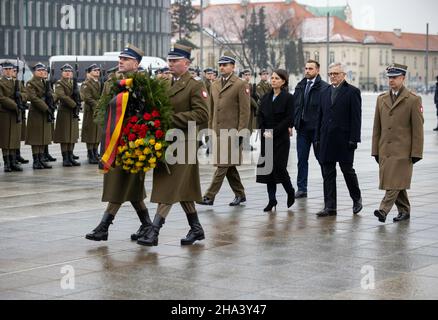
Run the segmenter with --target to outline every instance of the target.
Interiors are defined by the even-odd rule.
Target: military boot
[[[19,172],[23,171],[23,169],[19,163],[18,163],[16,159],[16,155],[14,153],[13,155],[9,155],[10,167],[12,171],[16,171]]]
[[[44,154],[43,153],[45,160],[43,161],[48,162],[53,162],[57,161],[57,159],[53,157],[49,154],[48,145],[45,145]]]
[[[62,152],[63,162],[63,166],[66,167],[72,167],[73,165],[70,160],[68,153],[68,151],[64,151],[66,152]]]
[[[142,237],[144,237],[148,232],[152,226],[152,223],[149,216],[148,209],[146,208],[147,209],[143,210],[136,211],[138,216],[141,223],[141,225],[135,234],[131,234],[131,240],[135,241]]]
[[[3,156],[4,164],[4,172],[12,172],[12,168],[11,170],[10,165],[9,156]]]
[[[91,150],[87,150],[87,152],[88,160],[89,164],[98,164],[98,160],[95,157],[93,150],[89,149]]]
[[[74,166],[80,166],[81,164],[75,160],[73,153],[73,151],[68,151],[68,153],[69,159],[73,167]]]
[[[137,240],[137,244],[145,246],[157,246],[158,244],[158,238],[159,232],[162,226],[165,222],[165,218],[161,217],[159,214],[155,214],[154,220],[151,227],[147,233],[147,234]]]
[[[37,170],[42,169],[44,169],[44,167],[40,161],[39,154],[34,154],[32,155],[33,157],[33,169]]]
[[[203,229],[199,221],[197,213],[195,212],[196,213],[192,213],[186,214],[187,219],[189,224],[191,228],[188,233],[186,237],[183,239],[181,239],[181,245],[191,245],[197,240],[201,240],[205,239],[205,237]]]
[[[52,166],[47,163],[46,162],[44,156],[44,155],[45,154],[41,153],[38,155],[39,157],[40,162],[44,169],[52,169]]]
[[[100,161],[101,158],[100,158],[97,148],[93,148],[93,152],[95,157],[97,160],[98,161]]]
[[[29,160],[27,160],[21,157],[21,153],[20,149],[16,149],[16,158],[18,163],[25,164],[29,163]]]
[[[110,214],[107,212],[105,212],[100,223],[99,224],[91,233],[86,234],[85,238],[89,240],[98,241],[107,241],[108,237],[108,229],[112,222],[115,216]]]

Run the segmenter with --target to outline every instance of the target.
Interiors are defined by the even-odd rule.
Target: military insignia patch
[[[206,99],[208,96],[207,92],[203,90],[201,92],[203,98]]]

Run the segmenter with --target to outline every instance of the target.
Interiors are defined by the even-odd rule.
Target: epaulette
[[[384,92],[378,95],[379,97],[384,95],[388,92]]]

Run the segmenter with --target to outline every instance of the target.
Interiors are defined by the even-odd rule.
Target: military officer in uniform
[[[20,141],[25,141],[27,128],[27,124],[26,111],[22,109],[21,114],[21,132]],[[19,67],[17,64],[14,69],[13,78],[17,81],[18,81],[20,89],[20,93],[25,91],[24,83],[20,81],[21,80],[17,78],[17,76],[19,72]],[[17,150],[16,148],[16,160],[18,163],[25,164],[29,163],[29,160],[25,159],[21,156],[21,151],[19,147]],[[26,105],[28,101],[23,101],[23,104]]]
[[[41,63],[37,63],[33,68],[33,78],[27,82],[26,87],[29,100],[31,104],[29,111],[28,122],[28,127],[26,139],[26,144],[31,145],[33,158],[33,169],[48,169],[53,168],[48,164],[47,164],[43,155],[45,146],[50,145],[52,138],[52,122],[49,122],[49,107],[45,101],[46,89],[46,81],[44,78],[44,73],[46,70],[46,66]]]
[[[212,147],[215,157],[215,165],[217,168],[210,186],[199,204],[206,205],[213,205],[214,200],[222,185],[224,179],[226,176],[235,195],[235,199],[228,205],[232,206],[236,206],[246,201],[245,191],[236,167],[241,164],[241,156],[243,136],[235,136],[225,139],[220,137],[221,129],[229,130],[232,129],[239,131],[247,129],[250,115],[250,91],[248,83],[237,77],[234,73],[236,59],[231,52],[225,52],[218,62],[221,75],[211,86],[209,126],[214,132],[217,138]],[[235,157],[236,153],[238,156],[236,161]],[[238,139],[238,143],[234,142]],[[228,143],[228,151],[226,148]]]
[[[213,81],[214,74],[214,70],[211,68],[207,68],[203,70],[204,74],[204,79],[203,77],[204,85],[205,85],[208,92],[210,92],[210,88]]]
[[[74,115],[76,104],[73,98],[73,69],[71,65],[65,64],[61,69],[61,79],[56,82],[55,87],[55,93],[59,103],[54,134],[54,143],[61,143],[61,149],[63,160],[63,167],[80,166],[80,163],[73,158],[73,153],[74,145],[77,141],[79,137],[79,123],[78,119],[74,117]]]
[[[96,64],[92,64],[87,69],[87,79],[82,84],[80,90],[81,98],[84,103],[84,115],[82,123],[81,141],[87,144],[87,156],[90,164],[98,164],[99,158],[97,149],[100,141],[102,133],[100,127],[94,123],[94,117],[93,119],[94,112],[101,94],[101,85],[99,81],[100,73],[100,67]]]
[[[4,162],[4,171],[7,172],[24,170],[16,160],[16,150],[20,148],[21,130],[21,112],[15,100],[15,85],[18,80],[14,80],[15,67],[11,62],[6,62],[2,64],[3,74],[0,80],[0,147],[2,150]],[[19,95],[24,103],[28,100],[25,92],[20,85]]]
[[[49,146],[48,144],[44,146],[43,159],[44,162],[55,162],[58,160],[57,159],[51,156],[49,152]],[[43,78],[46,82],[46,83],[49,87],[49,89],[51,92],[53,96],[53,99],[56,100],[55,96],[52,90],[52,85],[50,81],[48,79],[48,69],[44,70],[43,71]],[[52,136],[50,143],[49,141],[49,145],[53,139],[54,127],[55,122],[54,120],[51,124],[51,138]]]
[[[108,238],[108,229],[119,209],[124,202],[130,201],[136,212],[139,218],[141,225],[137,232],[131,235],[131,240],[136,240],[147,232],[152,225],[144,200],[146,197],[146,193],[144,184],[145,180],[145,173],[142,171],[136,174],[132,174],[123,170],[120,166],[116,166],[103,175],[103,190],[102,201],[108,204],[100,223],[93,231],[86,235],[86,239],[97,241],[106,241]],[[144,54],[142,50],[130,44],[129,43],[119,55],[119,61],[117,78],[123,78],[126,73],[138,72],[138,68]],[[103,92],[104,95],[109,93],[114,79],[110,78],[105,82]],[[133,111],[129,109],[129,101],[125,116],[124,122],[133,115]]]
[[[397,222],[409,219],[411,208],[406,190],[410,188],[414,164],[422,159],[424,138],[423,126],[424,122],[422,102],[421,98],[408,90],[404,85],[405,76],[407,71],[407,66],[394,63],[386,69],[390,90],[380,95],[377,100],[374,121],[372,144],[372,155],[379,164],[380,189],[386,191],[379,209],[373,213],[381,222],[385,222],[386,218],[395,203],[399,213],[392,221]]]
[[[185,143],[185,163],[177,163],[169,166],[170,174],[166,170],[164,165],[160,164],[154,169],[151,202],[158,203],[157,211],[151,229],[145,236],[138,239],[137,244],[148,246],[157,246],[159,232],[173,204],[179,202],[186,214],[190,229],[186,237],[181,240],[181,245],[192,245],[195,241],[204,239],[204,231],[199,221],[194,201],[201,201],[201,190],[198,163],[190,164],[187,158],[192,157],[196,160],[196,148],[192,148],[194,155],[187,154],[191,150],[187,144],[196,142],[188,139],[189,121],[195,121],[198,126],[208,121],[208,94],[202,81],[198,81],[193,78],[188,70],[190,65],[191,48],[180,44],[175,44],[173,49],[169,53],[167,57],[170,70],[175,78],[169,91],[170,99],[173,109],[172,122],[174,127],[184,132],[185,141],[178,141],[174,143]]]
[[[257,84],[256,88],[256,92],[258,99],[257,103],[258,101],[259,104],[264,95],[270,92],[271,92],[272,88],[268,80],[269,78],[269,73],[266,69],[262,69],[259,73],[261,79],[259,83]]]

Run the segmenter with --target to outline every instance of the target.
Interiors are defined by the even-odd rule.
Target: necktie
[[[308,81],[305,89],[304,96],[304,105],[307,106],[308,98],[308,97],[312,83],[312,81]]]

